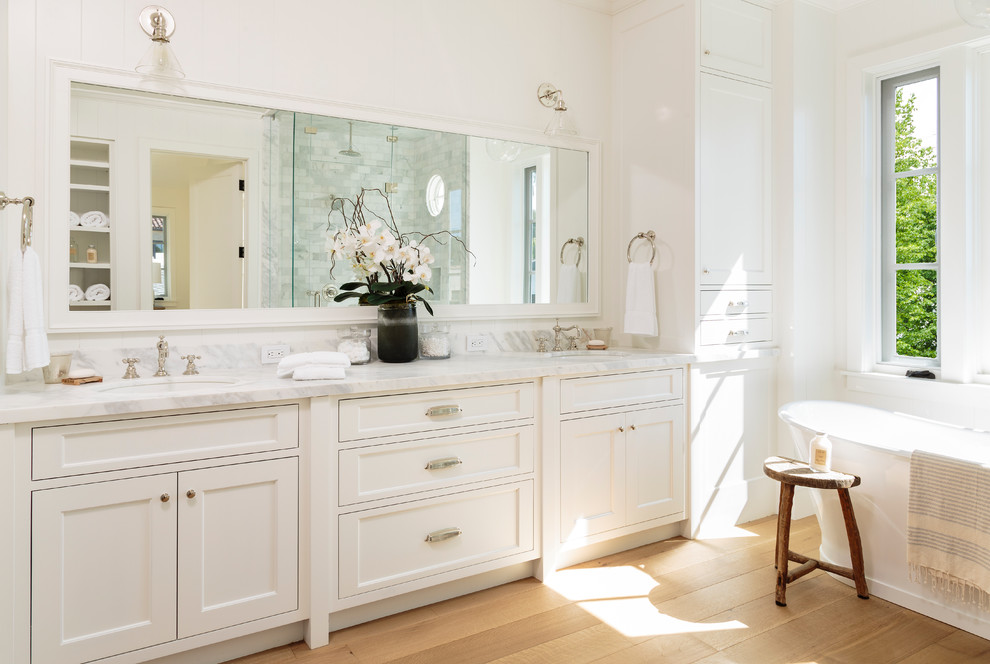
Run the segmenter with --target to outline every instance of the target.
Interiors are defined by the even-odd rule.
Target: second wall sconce
[[[139,17],[139,23],[144,31],[152,39],[152,44],[134,69],[138,72],[147,75],[179,79],[184,78],[184,72],[169,44],[169,37],[175,32],[175,20],[169,11],[163,7],[152,5],[144,8]]]
[[[553,108],[553,116],[543,132],[552,136],[577,134],[576,130],[572,127],[567,115],[567,107],[563,99],[561,90],[549,83],[542,83],[538,89],[538,98],[541,104],[548,108]]]

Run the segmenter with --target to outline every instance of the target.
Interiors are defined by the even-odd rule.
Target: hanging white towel
[[[346,376],[344,367],[333,366],[322,364],[309,364],[294,369],[291,377],[295,380],[307,380],[344,379]]]
[[[110,290],[108,286],[99,282],[87,288],[85,292],[85,299],[91,301],[102,301],[110,299]]]
[[[80,216],[76,213],[70,210],[69,215],[69,226],[81,226],[81,220]]]
[[[68,296],[70,302],[76,302],[81,301],[85,299],[85,294],[81,287],[75,284],[70,284],[68,287]]]
[[[654,279],[652,264],[645,262],[630,262],[628,266],[625,315],[624,320],[624,332],[630,334],[638,334],[650,336],[658,336],[658,325]]]
[[[40,263],[37,253],[29,246],[22,252],[16,252],[12,260],[8,276],[8,335],[6,353],[6,370],[8,374],[16,374],[49,365],[50,360],[49,347],[44,325],[42,282]]]
[[[580,273],[576,265],[570,264],[563,264],[559,266],[557,286],[557,304],[582,302]]]
[[[83,213],[80,218],[80,224],[84,227],[98,228],[109,227],[109,220],[106,214],[98,210],[94,210]]]
[[[293,354],[284,358],[279,362],[276,372],[279,377],[291,376],[297,368],[308,365],[319,365],[333,367],[345,368],[350,366],[349,357],[344,353],[332,351],[316,351]]]

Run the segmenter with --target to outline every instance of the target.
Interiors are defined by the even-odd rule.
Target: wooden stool
[[[791,459],[776,456],[767,458],[764,463],[764,474],[781,483],[775,558],[777,576],[775,600],[778,606],[786,606],[786,585],[817,568],[854,580],[858,597],[868,600],[869,594],[865,577],[862,545],[848,489],[859,485],[861,480],[858,476],[834,471],[827,472],[813,471],[807,464]],[[818,489],[833,489],[837,491],[844,518],[851,558],[852,569],[816,560],[789,550],[789,541],[792,505],[795,485]],[[788,572],[788,561],[803,563],[792,572]]]

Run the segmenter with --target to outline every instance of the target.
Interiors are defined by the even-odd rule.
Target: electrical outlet
[[[276,345],[262,346],[261,353],[261,363],[264,364],[278,363],[282,359],[288,354],[290,349],[289,345],[282,344]]]
[[[488,350],[488,336],[483,334],[479,335],[466,335],[466,350],[469,352],[476,352]]]

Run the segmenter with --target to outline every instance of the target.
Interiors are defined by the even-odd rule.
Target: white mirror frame
[[[154,80],[131,72],[53,60],[50,65],[46,142],[49,159],[45,169],[44,224],[36,223],[36,238],[42,240],[47,261],[48,321],[51,332],[66,332],[163,329],[277,327],[367,323],[376,319],[376,308],[340,305],[315,308],[278,308],[147,311],[69,311],[65,292],[68,282],[68,225],[54,222],[69,217],[69,152],[71,87],[75,82],[177,95],[206,100],[383,123],[577,150],[588,153],[588,238],[584,249],[587,262],[587,302],[574,304],[434,305],[436,319],[450,320],[547,318],[552,317],[596,317],[600,312],[601,256],[601,142],[573,136],[550,137],[537,130],[523,129],[316,99],[184,80],[176,83]]]

